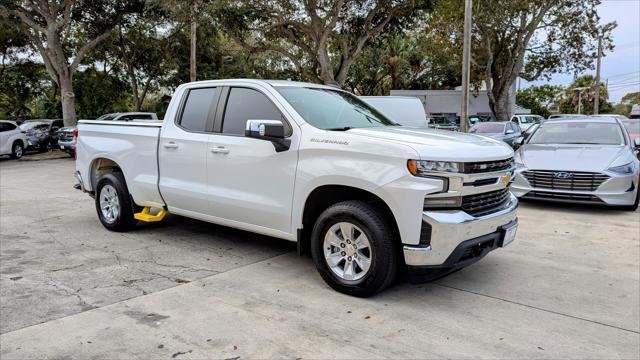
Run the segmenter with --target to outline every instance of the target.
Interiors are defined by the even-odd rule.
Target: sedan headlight
[[[633,164],[631,162],[626,164],[609,168],[608,171],[614,172],[620,174],[632,174],[634,170]]]
[[[428,176],[432,174],[432,173],[441,172],[457,173],[461,172],[462,168],[461,164],[457,162],[440,161],[420,160],[407,160],[407,167],[410,173],[415,176]]]

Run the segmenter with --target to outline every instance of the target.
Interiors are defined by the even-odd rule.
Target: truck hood
[[[573,145],[569,144],[565,145],[549,144],[527,144],[519,149],[520,156],[527,168],[535,170],[556,170],[573,171],[600,172],[608,168],[611,163],[624,151],[625,146],[613,145]]]
[[[410,146],[417,152],[422,160],[434,160],[468,162],[476,162],[510,158],[513,154],[513,150],[503,142],[485,137],[475,135],[443,130],[388,126],[386,127],[348,129],[347,134],[395,142]]]

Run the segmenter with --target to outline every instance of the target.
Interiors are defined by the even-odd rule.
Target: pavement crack
[[[632,330],[594,320],[589,319],[567,314],[552,310],[546,309],[539,307],[494,296],[477,292],[456,287],[439,283],[435,283],[434,285],[443,287],[464,292],[505,302],[541,311],[574,319],[588,322],[620,330],[637,334],[640,334],[640,331]]]

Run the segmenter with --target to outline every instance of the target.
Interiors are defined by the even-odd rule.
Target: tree
[[[518,77],[531,81],[548,76],[559,71],[578,72],[591,68],[596,54],[596,46],[595,42],[598,32],[604,33],[603,49],[612,49],[610,33],[614,23],[599,28],[596,7],[601,0],[484,0],[474,3],[473,13],[472,50],[473,79],[477,82],[482,80],[486,83],[490,106],[497,119],[506,120],[511,116],[512,87]],[[463,12],[462,0],[440,2],[429,22],[428,29],[438,29],[442,35],[440,41],[453,53],[460,50]]]
[[[305,79],[341,86],[345,84],[350,68],[361,54],[368,41],[394,26],[399,26],[409,18],[420,14],[428,5],[428,0],[407,0],[403,1],[385,0],[372,1],[318,0],[230,0],[221,2],[220,6],[216,8],[218,22],[225,28],[228,34],[250,51],[260,52],[267,51],[278,53],[289,59],[296,69]]]
[[[632,92],[624,95],[621,99],[621,103],[624,104],[631,105],[640,104],[640,92]]]
[[[560,107],[561,112],[568,113],[593,114],[595,97],[594,96],[595,92],[594,79],[593,75],[586,75],[577,78],[568,86],[564,94],[564,98],[561,102]],[[602,113],[609,113],[612,109],[612,105],[607,102],[608,98],[608,92],[605,84],[601,82],[599,86],[600,98],[599,102]]]
[[[114,25],[122,15],[141,8],[137,1],[98,0],[6,0],[4,5],[0,5],[0,13],[6,18],[14,16],[20,19],[25,33],[39,53],[49,74],[59,87],[62,95],[62,109],[65,126],[71,126],[76,124],[75,97],[73,89],[73,75],[89,52],[108,37]]]
[[[558,86],[545,84],[540,86],[534,86],[518,91],[516,95],[516,102],[520,105],[530,109],[533,115],[534,114],[540,115],[546,118],[551,114],[549,108],[552,105],[556,102],[563,93],[565,89],[561,86]]]

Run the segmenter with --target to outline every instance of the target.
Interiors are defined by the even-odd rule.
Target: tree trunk
[[[495,97],[495,101],[490,101],[490,106],[495,116],[498,121],[509,121],[511,114],[510,104],[510,100],[508,91],[502,91]]]
[[[72,80],[72,75],[68,72],[60,75],[59,80],[60,87],[62,98],[62,109],[64,125],[66,127],[76,126],[77,120],[75,108],[75,96],[73,91]]]

